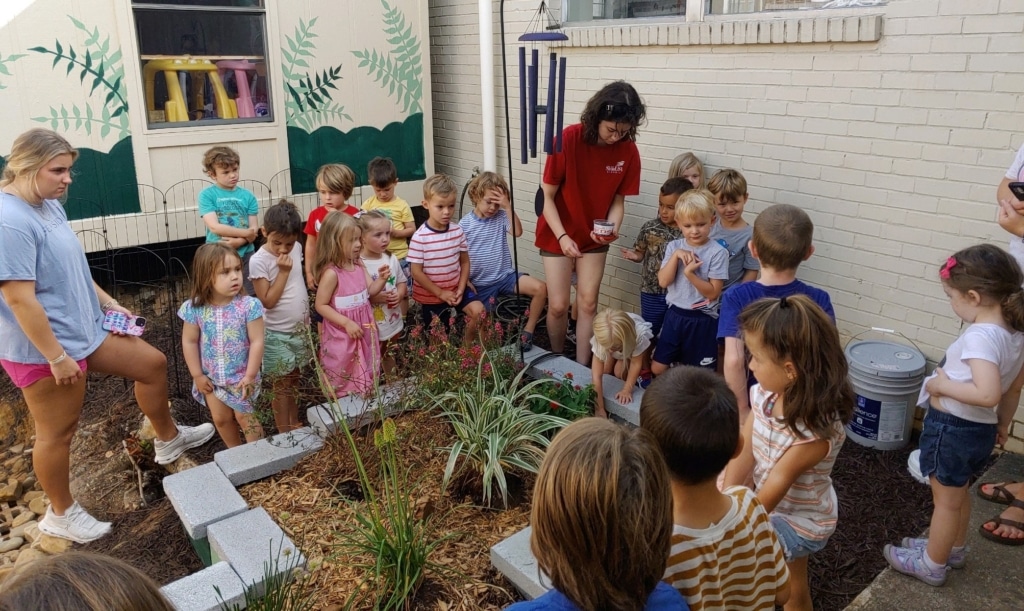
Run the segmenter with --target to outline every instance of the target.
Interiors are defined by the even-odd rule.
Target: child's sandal
[[[521,335],[520,340],[520,349],[525,352],[531,350],[533,346],[533,333],[524,331]]]

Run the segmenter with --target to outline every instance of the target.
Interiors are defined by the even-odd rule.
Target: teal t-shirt
[[[211,185],[199,193],[198,204],[200,218],[211,212],[216,212],[218,222],[224,225],[245,229],[249,228],[249,216],[256,216],[258,212],[258,203],[254,195],[249,191],[241,187],[237,187],[232,190],[226,190],[216,185]],[[242,258],[254,252],[254,246],[250,243],[236,250]],[[206,243],[221,241],[221,237],[213,233],[207,226],[206,231]]]

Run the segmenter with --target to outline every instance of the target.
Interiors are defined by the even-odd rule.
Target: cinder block
[[[491,565],[508,578],[523,595],[529,599],[534,599],[546,593],[549,589],[543,583],[550,583],[550,579],[542,573],[530,548],[531,527],[528,527],[494,545],[490,551]]]
[[[589,383],[591,376],[590,369],[564,356],[559,355],[549,358],[544,358],[530,362],[527,374],[536,378],[547,377],[562,379],[566,377],[566,373],[571,373],[573,379],[582,384]]]
[[[219,562],[209,567],[161,587],[161,592],[177,611],[219,611],[225,608],[232,608],[236,605],[244,605],[244,587],[242,581],[227,562]]]
[[[602,380],[603,392],[606,410],[614,417],[634,427],[639,427],[639,415],[640,403],[645,390],[640,388],[635,389],[630,403],[626,404],[621,403],[614,397],[623,387],[625,382],[617,377],[605,374]]]
[[[367,425],[379,416],[376,410],[378,406],[384,405],[384,416],[393,413],[402,395],[409,392],[415,379],[408,379],[381,387],[377,396],[366,398],[354,395],[339,398],[336,404],[326,403],[307,409],[307,418],[311,426],[319,436],[324,437],[336,430],[337,423],[343,416],[349,428],[352,429]]]
[[[311,427],[304,427],[296,430],[224,450],[215,454],[214,461],[232,484],[237,486],[264,478],[293,467],[303,458],[319,450],[323,445],[323,440]]]
[[[217,522],[246,511],[248,506],[228,478],[215,463],[211,462],[163,478],[163,489],[182,522],[189,536],[194,539],[201,539],[207,537],[207,527]]]
[[[304,556],[261,506],[209,526],[208,532],[213,562],[228,562],[246,588],[254,588],[256,595],[262,597],[265,591],[264,580],[266,575],[280,575],[306,566],[306,560]]]

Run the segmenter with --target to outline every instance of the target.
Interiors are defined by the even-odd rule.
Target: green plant
[[[495,490],[506,508],[508,500],[508,479],[506,473],[509,469],[518,469],[524,472],[537,473],[549,442],[548,435],[567,425],[570,421],[551,414],[537,414],[526,409],[531,401],[544,398],[535,391],[545,381],[537,380],[524,383],[525,368],[510,379],[500,377],[497,368],[490,368],[489,375],[484,372],[486,358],[482,355],[478,363],[476,381],[472,386],[449,391],[432,397],[432,403],[453,426],[456,438],[455,443],[440,450],[449,454],[442,484],[446,488],[459,464],[482,482],[482,501],[489,507]]]
[[[389,5],[386,0],[380,0],[384,11],[383,17],[387,39],[392,48],[392,52],[384,53],[369,49],[352,51],[354,55],[360,60],[359,67],[368,69],[371,76],[388,90],[389,95],[395,96],[402,103],[403,112],[413,113],[422,112],[422,66],[420,54],[420,43],[400,10]]]
[[[398,442],[396,425],[391,418],[384,418],[380,429],[374,432],[374,444],[380,456],[379,490],[370,477],[346,418],[338,408],[338,399],[330,385],[324,383],[325,375],[320,359],[314,358],[313,363],[322,390],[334,412],[334,419],[353,457],[363,498],[363,505],[347,500],[353,506],[356,523],[353,533],[339,533],[341,540],[340,553],[371,556],[372,562],[351,561],[352,565],[367,569],[368,573],[346,602],[346,610],[370,598],[373,609],[380,610],[407,608],[428,570],[445,571],[445,567],[430,560],[430,555],[453,534],[435,539],[432,515],[418,516],[415,505],[410,501],[410,491],[416,487],[410,485],[408,469],[402,467],[394,448]],[[314,343],[310,332],[307,336],[311,347]],[[380,395],[380,388],[374,388],[375,395]]]
[[[11,74],[7,65],[8,64],[12,63],[25,56],[24,54],[20,54],[8,55],[6,58],[0,53],[0,75],[6,76],[10,76]],[[5,89],[6,87],[0,82],[0,89]]]
[[[596,403],[596,392],[592,383],[584,386],[576,384],[572,372],[566,372],[563,379],[542,379],[534,391],[538,396],[530,401],[529,407],[534,413],[545,414],[555,414],[569,420],[575,420],[592,414]]]
[[[275,554],[273,542],[270,543],[270,555],[268,561],[264,562],[263,592],[261,596],[255,585],[247,587],[244,593],[244,604],[227,605],[218,586],[214,586],[221,608],[225,611],[239,611],[244,608],[253,611],[311,611],[317,606],[320,596],[318,588],[304,587],[303,581],[310,575],[303,572],[299,565],[299,554],[293,554],[291,549],[285,549],[283,539],[278,546],[279,553]],[[284,566],[282,570],[281,563],[284,556]]]
[[[121,50],[116,48],[112,53],[109,34],[101,41],[98,28],[89,29],[85,24],[68,15],[75,27],[87,35],[84,54],[77,52],[70,44],[66,47],[56,40],[53,50],[39,45],[28,50],[54,56],[52,67],[65,63],[67,76],[77,69],[80,81],[84,85],[87,78],[91,78],[88,96],[92,96],[101,85],[106,94],[99,111],[95,110],[89,102],[80,107],[76,104],[71,104],[70,109],[62,104],[59,110],[51,106],[49,116],[32,117],[33,121],[47,123],[55,130],[61,126],[67,131],[73,123],[76,129],[85,129],[87,134],[92,134],[93,124],[100,125],[100,137],[105,139],[112,130],[117,130],[118,140],[129,136],[128,108]]]
[[[281,49],[283,59],[282,69],[285,80],[285,88],[288,94],[286,101],[286,120],[288,125],[298,126],[308,131],[333,119],[341,120],[346,119],[351,121],[352,117],[345,113],[343,107],[332,100],[331,89],[338,90],[334,82],[340,79],[341,64],[310,75],[308,63],[305,58],[314,58],[313,51],[316,47],[312,40],[318,36],[312,30],[318,19],[314,17],[308,23],[300,20],[293,37],[285,37],[287,46]],[[300,73],[299,68],[306,68],[306,72]]]

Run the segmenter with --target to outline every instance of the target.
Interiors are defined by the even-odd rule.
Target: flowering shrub
[[[493,368],[504,380],[514,376],[521,366],[518,362],[518,352],[508,347],[517,340],[517,330],[506,323],[485,319],[481,325],[481,333],[478,341],[469,346],[462,345],[461,333],[449,333],[436,317],[429,330],[419,325],[410,328],[404,341],[392,344],[389,348],[397,361],[396,378],[415,378],[418,391],[425,397],[440,394],[453,389],[475,386],[479,375],[489,382]]]
[[[543,414],[553,414],[568,420],[572,420],[591,415],[596,403],[596,392],[592,383],[582,386],[574,381],[572,372],[567,372],[562,380],[543,380],[533,389],[533,393],[541,396],[532,398],[528,406],[534,413]]]

